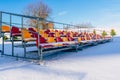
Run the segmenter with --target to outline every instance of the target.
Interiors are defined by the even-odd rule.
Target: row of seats
[[[21,29],[17,27],[13,26],[12,26],[11,30],[9,26],[2,26],[2,32],[10,32],[10,36],[12,37],[17,36],[21,36],[24,42],[36,41],[37,48],[39,46],[43,48],[55,47],[58,46],[56,47],[60,46],[58,47],[63,46],[67,46],[76,44],[80,44],[83,41],[89,42],[90,41],[95,41],[103,39],[106,39],[101,36],[102,35],[96,34],[85,32],[75,32],[71,31],[57,30],[51,29],[41,30],[37,31],[39,30],[36,28],[31,27],[27,29],[28,28],[23,28]],[[39,32],[39,37],[37,33]],[[38,45],[39,43],[40,41],[40,45]]]

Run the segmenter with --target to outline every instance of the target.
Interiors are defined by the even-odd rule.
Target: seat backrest
[[[48,29],[44,31],[44,33],[49,34],[50,32],[50,30]]]
[[[54,37],[54,33],[50,33],[49,32],[48,37]]]
[[[30,33],[27,29],[23,28],[25,29],[21,29],[22,35],[23,40],[24,39],[28,38],[32,38]]]
[[[48,38],[48,34],[46,33],[42,34],[41,35],[41,36],[47,39]]]
[[[40,36],[39,40],[37,37],[36,41],[36,45],[38,48],[38,39],[40,43],[47,43],[45,38],[41,36]]]
[[[10,26],[4,25],[2,27],[2,32],[10,32]]]
[[[55,40],[54,37],[48,37],[47,40],[48,43],[52,43],[56,41]]]
[[[84,39],[87,40],[87,36],[85,34]]]
[[[39,33],[41,35],[45,34],[44,33],[44,30],[40,30]]]
[[[35,28],[28,28],[28,29],[32,35],[31,35],[33,38],[37,38],[38,36],[39,35],[35,32],[37,31],[33,29]]]
[[[12,26],[11,32],[11,36],[21,36],[21,32],[19,28],[14,26]]]
[[[55,30],[54,29],[50,29],[50,32],[55,32]]]
[[[36,32],[37,31],[33,28],[31,27],[27,29],[30,31]]]
[[[73,33],[71,31],[70,33],[70,37],[73,37]]]
[[[20,31],[18,27],[12,26],[11,33],[12,34],[16,33],[20,33]]]
[[[65,31],[64,30],[63,35],[67,35],[67,31]]]
[[[81,42],[82,38],[81,40],[81,37],[78,37],[78,42]]]
[[[81,36],[81,40],[84,41],[85,40],[84,36]]]
[[[62,37],[63,42],[68,42],[68,38],[66,37]]]
[[[60,37],[60,33],[59,32],[55,32],[55,37]]]
[[[70,41],[74,41],[74,38],[70,37],[68,37],[69,42]]]
[[[56,39],[56,42],[62,42],[64,41],[60,38],[62,37],[56,37],[55,41]]]

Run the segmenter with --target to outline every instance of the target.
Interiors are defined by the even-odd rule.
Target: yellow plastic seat
[[[92,40],[92,38],[93,37],[89,36],[90,40]]]
[[[53,29],[54,25],[54,24],[50,22],[48,23],[47,24],[47,25],[49,29]]]
[[[52,43],[56,41],[55,40],[54,37],[48,37],[47,40],[48,43]]]
[[[44,33],[40,35],[46,39],[48,38],[48,34],[47,33]]]
[[[55,32],[55,37],[60,37],[60,33],[59,32]]]
[[[54,29],[50,29],[50,32],[54,33],[56,31]]]
[[[87,40],[87,36],[85,34],[84,39]]]
[[[63,42],[68,42],[68,38],[66,37],[64,37],[62,38]]]
[[[40,30],[39,33],[41,35],[45,34],[44,33],[44,30]]]
[[[78,43],[80,43],[82,39],[80,38],[82,37],[78,37]]]
[[[10,32],[10,26],[4,25],[2,27],[2,32]]]
[[[73,37],[73,33],[71,31],[70,33],[70,37]]]
[[[25,29],[21,29],[22,35],[22,37],[23,41],[27,42],[31,41],[35,41],[36,39],[37,38],[32,38],[31,35],[28,30],[24,28]]]
[[[61,44],[57,43],[56,42],[54,38],[55,37],[48,37],[47,40],[48,43],[52,43],[52,45],[57,46],[61,46]]]
[[[64,31],[63,35],[67,35],[67,31]]]

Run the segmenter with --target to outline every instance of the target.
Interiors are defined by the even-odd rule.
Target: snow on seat
[[[25,42],[36,41],[36,38],[24,38],[24,40]]]

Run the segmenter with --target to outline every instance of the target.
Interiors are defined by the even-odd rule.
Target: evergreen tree
[[[93,33],[94,34],[96,34],[96,30],[94,28]]]
[[[107,34],[108,33],[104,30],[102,33],[102,35],[104,38]]]
[[[112,36],[112,37],[116,35],[116,33],[114,29],[111,29],[110,35]]]

